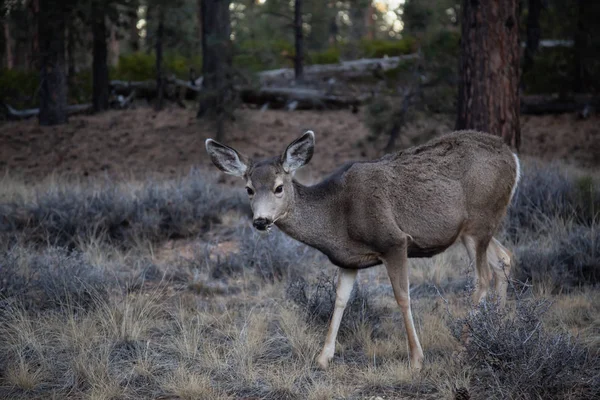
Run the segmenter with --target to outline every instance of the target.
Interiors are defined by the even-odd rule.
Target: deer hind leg
[[[476,288],[472,298],[475,305],[479,304],[486,295],[488,291],[492,277],[492,272],[488,263],[487,256],[487,249],[489,244],[489,240],[477,240],[471,236],[463,236],[463,243],[467,251],[469,257],[472,264],[475,264],[476,278]]]
[[[353,270],[340,268],[337,285],[335,307],[324,346],[317,360],[317,363],[321,369],[326,369],[335,352],[335,347],[337,335],[344,311],[354,285],[358,270]]]
[[[409,286],[408,267],[407,250],[406,239],[404,239],[403,244],[385,257],[384,261],[396,300],[402,313],[407,335],[410,361],[411,367],[417,369],[421,369],[424,356],[421,345],[418,338],[413,319],[411,310]]]
[[[511,261],[512,255],[510,251],[506,248],[496,239],[492,238],[487,250],[487,256],[488,262],[492,269],[495,279],[495,291],[499,298],[501,307],[505,307],[506,301],[508,284],[508,280],[511,268]]]

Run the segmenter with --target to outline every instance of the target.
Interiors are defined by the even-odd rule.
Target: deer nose
[[[267,229],[272,223],[272,221],[266,218],[261,218],[263,217],[254,219],[253,224],[256,229],[263,231]]]

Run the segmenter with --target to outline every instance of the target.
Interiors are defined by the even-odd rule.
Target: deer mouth
[[[272,224],[268,225],[267,225],[259,227],[255,227],[258,231],[263,232],[269,232],[272,228]]]
[[[270,220],[265,218],[258,218],[253,221],[253,226],[258,230],[263,232],[267,232],[270,231],[273,225],[273,221]]]

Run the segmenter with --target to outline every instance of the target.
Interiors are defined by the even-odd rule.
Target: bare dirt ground
[[[193,109],[170,109],[157,113],[149,107],[125,111],[111,111],[101,115],[72,117],[68,125],[53,127],[40,127],[36,120],[6,123],[0,126],[0,169],[31,183],[51,174],[68,175],[79,177],[105,175],[124,178],[143,177],[152,174],[168,176],[184,172],[195,166],[205,167],[210,164],[204,149],[204,140],[213,135],[214,129],[210,122],[197,120]],[[285,145],[307,129],[313,129],[317,135],[317,147],[312,164],[303,174],[309,179],[330,172],[345,161],[379,157],[386,138],[373,142],[366,142],[370,130],[363,124],[363,116],[346,111],[306,111],[292,112],[271,110],[263,112],[247,109],[237,111],[236,121],[229,124],[224,142],[254,158],[279,154]],[[558,116],[522,117],[522,154],[549,160],[560,159],[584,168],[597,168],[600,164],[600,115],[581,121],[574,115],[565,114]],[[414,122],[405,128],[398,143],[399,149],[453,129],[453,119],[446,116],[434,116]]]

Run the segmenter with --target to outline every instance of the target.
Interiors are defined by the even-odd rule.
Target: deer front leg
[[[421,369],[424,356],[415,328],[411,310],[408,271],[407,244],[406,238],[402,240],[402,244],[385,256],[384,261],[396,300],[402,313],[407,335],[410,363],[412,368]]]
[[[358,271],[354,270],[340,268],[337,286],[335,306],[333,314],[324,346],[317,360],[317,363],[321,369],[326,369],[330,360],[333,358],[334,354],[337,335],[344,311],[352,290]]]

